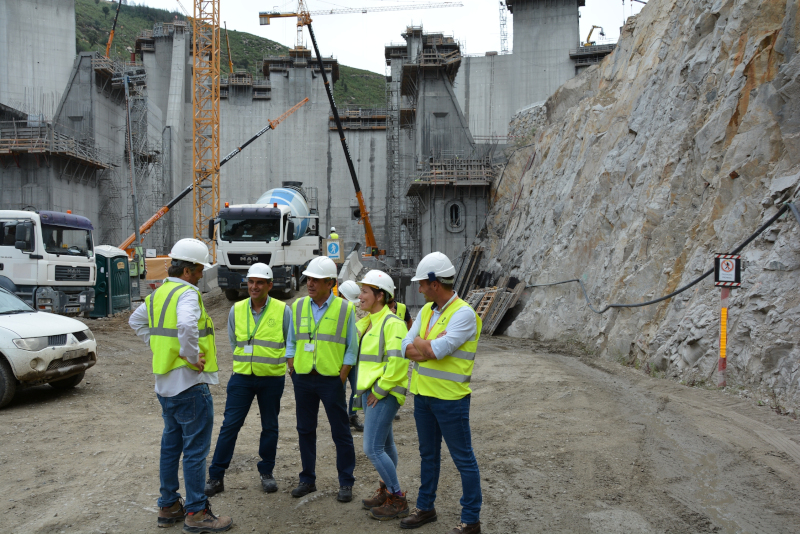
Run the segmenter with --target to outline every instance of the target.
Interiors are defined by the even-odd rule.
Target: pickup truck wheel
[[[73,388],[79,384],[83,379],[85,375],[85,371],[80,373],[61,380],[50,382],[49,383],[50,386],[56,389],[69,389]]]
[[[15,376],[14,375],[9,364],[0,355],[0,408],[4,407],[10,403],[15,394],[17,385]]]
[[[237,290],[231,289],[227,289],[229,290],[225,290],[225,295],[228,300],[233,302],[237,301],[239,296],[239,292]]]

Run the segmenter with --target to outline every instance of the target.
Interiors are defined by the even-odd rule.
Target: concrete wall
[[[455,90],[471,129],[478,142],[488,142],[480,137],[507,135],[508,123],[514,113],[532,103],[546,100],[561,85],[576,74],[574,63],[569,57],[569,50],[577,47],[580,41],[578,7],[578,0],[516,0],[513,9],[513,54],[503,56],[465,57],[455,83]]]
[[[74,0],[0,0],[0,71],[0,102],[29,113],[44,113],[47,118],[52,117],[68,79],[75,54],[75,17]]]

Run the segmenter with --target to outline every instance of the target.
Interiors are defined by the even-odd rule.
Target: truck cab
[[[68,213],[49,211],[34,212],[30,211],[0,210],[0,286],[15,294],[36,310],[66,315],[87,315],[94,309],[96,271],[92,233],[93,225],[88,218]]]

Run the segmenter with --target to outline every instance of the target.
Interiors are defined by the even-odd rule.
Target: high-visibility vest
[[[356,328],[359,336],[359,340],[363,336],[370,324],[370,317],[366,316],[356,322]]]
[[[400,405],[404,405],[408,382],[408,362],[402,354],[402,341],[408,332],[404,322],[398,317],[390,312],[388,307],[384,306],[379,313],[370,315],[369,319],[373,326],[370,330],[363,335],[360,343],[356,395],[360,396],[370,390],[377,398],[382,399],[390,394],[397,398]],[[354,408],[362,408],[359,402],[354,402]]]
[[[171,281],[167,281],[144,300],[148,313],[148,322],[150,337],[149,343],[153,354],[153,373],[163,375],[177,368],[187,366],[195,371],[197,368],[180,358],[180,343],[178,338],[177,317],[177,306],[179,298],[186,291],[193,290],[197,292],[201,314],[197,325],[199,332],[199,352],[203,353],[205,361],[204,372],[214,372],[218,371],[214,330],[213,322],[206,312],[200,292],[192,286]]]
[[[329,239],[333,240],[337,240],[339,239],[339,235],[336,233],[332,233],[329,235]]]
[[[294,371],[299,374],[307,374],[314,370],[324,376],[334,376],[339,374],[343,365],[349,316],[354,310],[353,304],[337,296],[332,300],[328,308],[320,319],[319,326],[315,323],[311,309],[311,297],[304,297],[295,301],[292,305],[293,319],[295,332],[296,348],[294,359]],[[314,350],[306,350],[306,344],[312,345]]]
[[[263,310],[257,330],[251,311],[251,300],[247,299],[237,302],[234,306],[234,311],[236,346],[233,353],[233,372],[240,374],[262,376],[284,376],[286,371],[286,345],[283,332],[283,321],[286,304],[273,298],[269,298],[267,305]],[[252,354],[247,354],[245,347],[252,346]]]
[[[397,302],[396,314],[399,318],[405,322],[406,306],[404,303]]]
[[[411,388],[412,393],[448,400],[458,400],[471,393],[469,385],[474,365],[474,360],[482,325],[482,321],[476,313],[477,330],[475,336],[463,344],[451,354],[440,359],[425,360],[424,362],[415,362],[412,375]],[[460,298],[456,298],[443,312],[425,337],[426,340],[434,340],[445,331],[448,323],[455,312],[461,308],[469,305]],[[433,303],[427,303],[420,312],[420,320],[421,328],[427,329],[433,313],[432,308]]]

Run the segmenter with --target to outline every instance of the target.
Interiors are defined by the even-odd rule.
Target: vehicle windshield
[[[4,290],[0,290],[0,315],[3,315],[19,313],[34,312],[35,310],[31,309],[26,303],[14,295]]]
[[[220,231],[221,239],[227,241],[247,241],[274,242],[279,240],[280,236],[280,220],[276,218],[274,219],[222,219],[220,223]]]
[[[43,224],[42,227],[42,236],[46,252],[53,254],[58,254],[89,257],[88,253],[93,250],[92,241],[92,235],[90,231]]]

